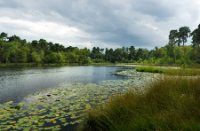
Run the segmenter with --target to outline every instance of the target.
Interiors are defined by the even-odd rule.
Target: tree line
[[[60,63],[76,63],[80,64],[97,63],[112,62],[110,63],[123,62],[131,62],[157,64],[190,64],[195,63],[200,64],[200,24],[195,30],[191,32],[190,28],[186,26],[181,27],[178,29],[174,29],[169,32],[169,42],[165,46],[160,48],[156,47],[150,50],[142,48],[136,49],[134,46],[118,48],[115,49],[109,48],[104,49],[99,47],[93,47],[92,49],[84,48],[80,49],[77,47],[71,47],[73,46],[65,47],[58,43],[49,42],[44,39],[36,40],[31,41],[33,42],[28,42],[24,39],[22,39],[18,36],[14,35],[9,37],[8,34],[3,32],[0,35],[0,63],[35,63],[39,64]],[[189,37],[191,37],[191,45],[185,45]]]

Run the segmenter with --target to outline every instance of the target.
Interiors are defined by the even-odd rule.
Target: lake
[[[107,103],[112,96],[125,93],[130,89],[139,92],[144,90],[144,86],[149,82],[151,82],[154,77],[151,73],[145,73],[137,72],[133,68],[121,67],[90,66],[75,66],[71,67],[66,67],[43,68],[9,69],[0,69],[0,86],[1,84],[0,95],[1,100],[0,107],[0,130],[59,130],[68,131],[75,130],[85,118],[89,110]]]
[[[126,79],[125,77],[113,75],[114,72],[124,69],[123,67],[114,67],[104,66],[106,67],[98,66],[69,66],[67,67],[39,68],[11,69],[0,69],[0,103],[10,101],[18,102],[22,100],[23,98],[29,94],[40,91],[45,89],[63,85],[81,83],[96,83],[100,82],[104,80],[111,80]]]

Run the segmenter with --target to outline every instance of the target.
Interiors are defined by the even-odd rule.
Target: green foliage
[[[188,36],[189,38],[189,33],[191,32],[189,27],[185,26],[184,27],[180,27],[179,29],[179,33],[178,37],[183,44],[183,47],[184,45],[187,41]]]
[[[169,43],[173,44],[172,43],[175,45],[176,43],[179,47],[182,41],[183,45],[184,47],[184,45],[187,41],[188,36],[189,38],[189,33],[191,32],[189,27],[185,26],[181,27],[180,26],[179,30],[171,30],[169,36]]]
[[[99,47],[93,47],[91,50],[86,48],[80,49],[76,47],[65,47],[57,43],[49,42],[43,39],[38,40],[33,40],[32,42],[28,42],[15,35],[9,37],[6,33],[0,33],[0,63],[27,63],[48,64],[48,63],[52,64],[56,63],[60,64],[65,63],[79,64],[100,63],[138,63],[142,64],[173,65],[185,65],[183,66],[194,64],[200,64],[199,38],[198,37],[199,31],[199,27],[191,33],[193,45],[184,45],[187,41],[190,31],[189,27],[184,26],[179,28],[179,30],[171,30],[169,36],[169,43],[165,46],[160,48],[156,47],[151,50],[140,48],[137,49],[133,46],[128,47],[130,48],[125,47],[113,49],[112,48],[108,49],[109,48],[104,49]],[[180,46],[181,42],[183,43],[183,46]]]
[[[200,47],[196,47],[192,49],[192,52],[190,56],[190,59],[196,63],[200,64]]]
[[[44,57],[44,53],[40,52],[33,51],[31,54],[31,58],[33,63],[38,63],[36,64],[42,63]]]
[[[152,67],[140,67],[136,68],[136,71],[139,72],[143,72],[156,73],[163,73],[163,70],[158,68]]]
[[[195,47],[199,47],[200,41],[200,24],[199,24],[197,29],[196,29],[191,33],[193,46]]]
[[[123,95],[118,95],[113,98],[105,105],[94,110],[90,111],[88,116],[81,125],[80,130],[86,131],[86,130],[90,131],[94,130],[98,131],[105,130],[111,131],[132,130],[200,130],[199,121],[200,123],[200,117],[199,110],[200,106],[199,95],[200,91],[199,84],[200,78],[170,77],[164,77],[158,81],[148,86],[147,90],[142,94],[138,94],[137,92],[131,91]]]
[[[47,63],[65,63],[65,57],[63,53],[58,53],[53,52],[49,53],[47,56],[46,54],[45,61]]]

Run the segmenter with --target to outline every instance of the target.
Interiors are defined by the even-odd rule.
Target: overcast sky
[[[200,0],[0,0],[0,32],[5,32],[11,35],[15,34],[21,37],[21,38],[29,40],[44,38],[48,41],[58,42],[66,46],[72,45],[70,46],[86,47],[90,48],[94,46],[107,47],[111,47],[115,48],[117,47],[134,45],[135,47],[150,48],[157,46],[163,46],[167,43],[169,31],[186,25],[190,27],[193,30],[200,22]]]

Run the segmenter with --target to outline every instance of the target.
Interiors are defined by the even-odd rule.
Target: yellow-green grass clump
[[[130,91],[123,95],[119,95],[111,98],[109,102],[105,105],[96,109],[89,111],[88,115],[80,127],[80,130],[85,131],[99,131],[103,130],[114,131],[123,131],[146,130],[200,130],[200,83],[200,77],[191,78],[181,77],[165,77],[158,81],[157,81],[148,87],[144,92],[139,94],[133,91]]]
[[[166,68],[160,67],[154,67],[148,66],[150,67],[136,67],[136,71],[138,72],[142,72],[157,73],[161,73],[169,75],[173,75],[184,76],[195,76],[200,75],[200,69],[196,68],[170,68],[164,67]]]

